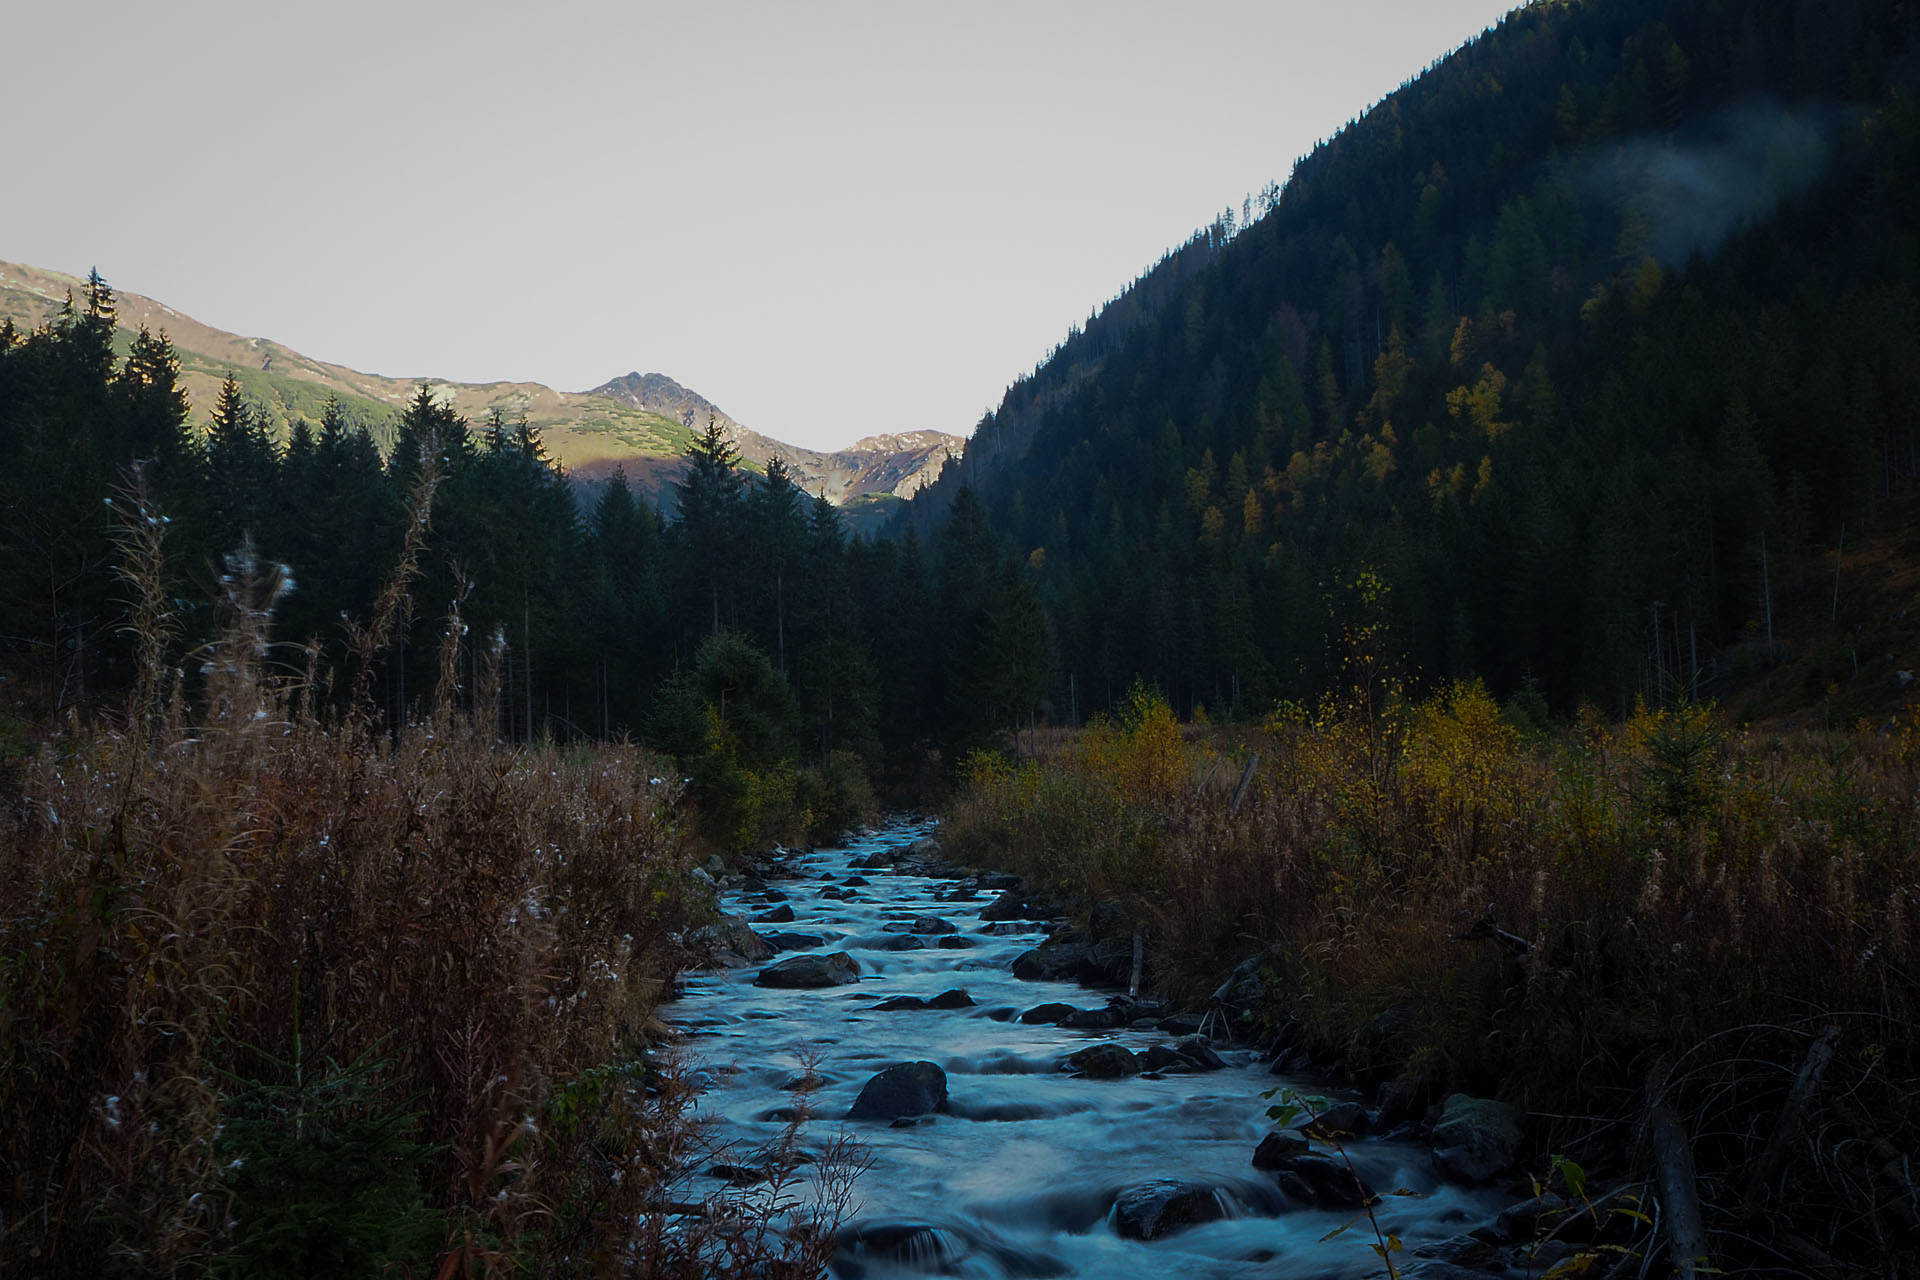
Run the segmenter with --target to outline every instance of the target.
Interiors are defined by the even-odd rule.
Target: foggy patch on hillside
[[[1781,205],[1809,190],[1832,166],[1836,138],[1861,109],[1837,104],[1797,104],[1791,107],[1769,100],[1757,100],[1722,110],[1671,138],[1640,137],[1621,144],[1589,170],[1584,185],[1589,193],[1619,205],[1623,220],[1620,256],[1629,260],[1648,254],[1668,268],[1681,267],[1695,254],[1711,258],[1733,232],[1769,218]]]

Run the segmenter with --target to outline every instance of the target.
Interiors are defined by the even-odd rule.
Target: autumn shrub
[[[1295,1040],[1367,1077],[1405,1073],[1434,1086],[1496,1093],[1563,1119],[1542,1121],[1544,1141],[1631,1150],[1652,1067],[1698,1137],[1710,1196],[1730,1215],[1750,1189],[1738,1185],[1769,1136],[1752,1117],[1780,1109],[1810,1047],[1825,1034],[1838,1046],[1823,1103],[1796,1124],[1825,1126],[1838,1154],[1802,1157],[1780,1186],[1858,1250],[1905,1183],[1866,1156],[1920,1142],[1920,982],[1920,785],[1910,725],[1882,733],[1773,734],[1729,729],[1710,706],[1643,709],[1617,727],[1588,712],[1550,736],[1523,737],[1481,685],[1461,683],[1419,699],[1337,691],[1313,707],[1283,706],[1240,742],[1219,731],[1181,741],[1177,766],[1121,724],[1096,725],[1077,752],[976,774],[953,812],[949,839],[972,857],[1021,870],[1083,902],[1117,898],[1148,935],[1149,967],[1164,994],[1192,998],[1213,989],[1241,957],[1261,952],[1272,1003],[1248,1029],[1287,1027]],[[1102,856],[1127,831],[1128,875],[1117,880]],[[1243,791],[1238,778],[1255,752],[1259,761]]]
[[[880,808],[872,788],[867,762],[851,751],[834,751],[821,765],[803,768],[796,777],[794,802],[797,813],[797,825],[802,837],[811,844],[828,844],[878,817]]]

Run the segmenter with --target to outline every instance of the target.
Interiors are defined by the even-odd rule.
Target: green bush
[[[292,1081],[238,1081],[223,1101],[224,1120],[218,1147],[235,1239],[213,1266],[216,1276],[254,1279],[278,1277],[353,1280],[434,1256],[446,1226],[424,1197],[420,1173],[435,1149],[414,1139],[423,1117],[410,1103],[393,1097],[387,1074],[391,1059],[365,1054],[345,1066],[326,1060],[317,1071],[302,1059],[297,1040],[293,1062],[268,1059],[275,1073]]]

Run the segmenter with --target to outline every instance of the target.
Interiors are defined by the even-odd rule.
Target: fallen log
[[[1647,1131],[1654,1159],[1672,1269],[1683,1280],[1696,1280],[1702,1270],[1711,1268],[1690,1142],[1677,1116],[1666,1097],[1667,1063],[1658,1063],[1649,1071],[1645,1088],[1648,1100]]]

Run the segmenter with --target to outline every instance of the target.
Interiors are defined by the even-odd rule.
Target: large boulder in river
[[[756,985],[773,988],[792,989],[824,988],[857,982],[859,977],[859,963],[844,951],[828,954],[817,953],[798,955],[769,966],[761,971],[755,980]]]
[[[1227,1215],[1224,1198],[1216,1189],[1201,1184],[1169,1179],[1158,1179],[1121,1190],[1116,1198],[1111,1218],[1117,1234],[1124,1238],[1148,1241],[1184,1228],[1217,1220]]]
[[[1265,1135],[1257,1147],[1252,1158],[1254,1168],[1271,1171],[1281,1169],[1293,1158],[1308,1153],[1310,1145],[1304,1136],[1292,1131],[1274,1131]]]
[[[982,922],[1001,922],[1038,918],[1029,906],[1023,893],[1017,888],[1008,888],[994,901],[982,909],[979,917]]]
[[[872,1077],[863,1088],[846,1116],[849,1120],[864,1119],[888,1120],[930,1114],[944,1109],[947,1101],[947,1080],[944,1072],[935,1062],[917,1061],[890,1066]]]
[[[825,945],[826,940],[823,935],[773,930],[759,936],[776,951],[799,950],[811,950]]]
[[[1104,1042],[1079,1050],[1065,1060],[1065,1068],[1084,1077],[1094,1079],[1115,1079],[1139,1074],[1143,1068],[1140,1059],[1125,1047],[1111,1042]]]
[[[877,1012],[914,1011],[924,1010],[929,1007],[925,998],[909,995],[901,995],[880,1002],[871,1007]]]
[[[1373,1192],[1344,1159],[1317,1152],[1309,1152],[1271,1160],[1265,1167],[1270,1168],[1281,1190],[1290,1197],[1305,1204],[1336,1209],[1357,1209],[1374,1196]]]
[[[1127,986],[1131,968],[1131,945],[1123,940],[1094,943],[1069,939],[1058,939],[1023,953],[1013,961],[1011,969],[1015,977],[1030,981],[1071,981],[1090,986]]]
[[[1075,1006],[1059,1002],[1050,1002],[1028,1009],[1019,1016],[1018,1021],[1026,1025],[1058,1024],[1079,1011]]]
[[[1299,1122],[1295,1127],[1309,1136],[1342,1141],[1365,1134],[1371,1128],[1371,1118],[1365,1107],[1356,1102],[1347,1101],[1330,1105],[1323,1111]]]
[[[926,1224],[903,1222],[861,1222],[840,1227],[835,1241],[840,1258],[853,1264],[850,1274],[860,1275],[866,1263],[879,1262],[890,1271],[898,1265],[915,1271],[950,1271],[957,1252],[956,1241],[949,1231]]]
[[[1183,1059],[1196,1069],[1206,1071],[1224,1069],[1226,1063],[1213,1048],[1211,1040],[1204,1035],[1194,1034],[1180,1037],[1169,1046]]]
[[[1450,1179],[1471,1183],[1485,1182],[1513,1166],[1522,1140],[1522,1130],[1511,1108],[1497,1101],[1453,1093],[1443,1103],[1441,1115],[1431,1134],[1437,1164]]]

